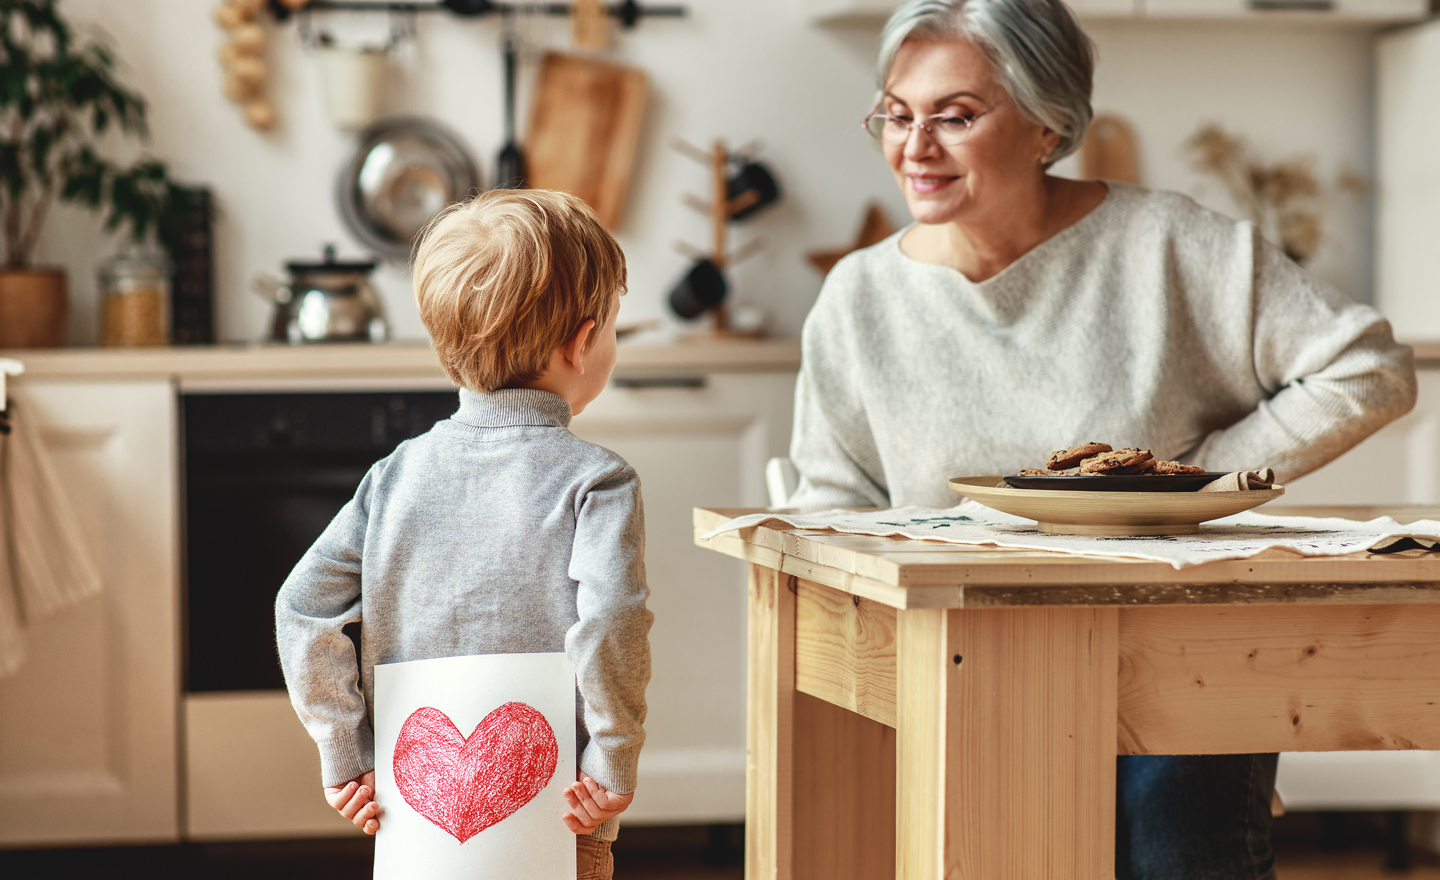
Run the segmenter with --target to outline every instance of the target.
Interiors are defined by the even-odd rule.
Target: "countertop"
[[[394,342],[381,344],[321,344],[298,346],[268,344],[141,348],[81,348],[0,350],[0,358],[11,357],[25,364],[24,380],[113,380],[171,378],[184,382],[277,381],[300,379],[323,380],[365,380],[369,379],[439,381],[446,379],[429,342]],[[784,372],[797,370],[802,359],[798,340],[696,340],[663,345],[621,344],[616,372],[620,376],[693,373]],[[1412,341],[1418,367],[1440,368],[1440,341]]]
[[[1440,367],[1440,341],[1406,341],[1414,349],[1417,366],[1424,367]]]
[[[22,361],[25,367],[24,380],[112,380],[172,378],[182,382],[202,382],[371,379],[441,381],[446,379],[433,349],[428,342],[396,342],[380,344],[232,345],[142,348],[80,348],[0,350],[0,356]],[[620,345],[616,373],[621,376],[661,374],[735,372],[785,372],[799,369],[801,344],[794,340],[728,340],[684,342],[666,345]]]

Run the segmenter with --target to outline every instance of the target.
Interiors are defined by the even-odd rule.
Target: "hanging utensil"
[[[495,189],[520,189],[527,187],[525,161],[515,137],[515,96],[516,50],[515,41],[507,26],[504,48],[505,143],[498,155],[495,179]]]

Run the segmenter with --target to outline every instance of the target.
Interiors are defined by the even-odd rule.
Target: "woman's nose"
[[[940,146],[931,133],[919,124],[915,124],[908,130],[904,150],[904,156],[908,159],[916,159],[937,154],[940,150]]]

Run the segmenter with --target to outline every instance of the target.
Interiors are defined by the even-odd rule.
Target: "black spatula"
[[[516,140],[514,119],[516,59],[516,49],[514,39],[507,35],[504,46],[505,100],[505,132],[506,142],[498,154],[494,189],[515,189],[526,188],[526,170],[524,157]]]

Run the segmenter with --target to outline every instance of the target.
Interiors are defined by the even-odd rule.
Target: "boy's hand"
[[[378,817],[379,809],[374,800],[375,784],[375,772],[371,770],[341,786],[324,788],[325,798],[330,805],[367,834],[373,835],[378,831],[379,825]]]
[[[633,801],[634,793],[622,794],[613,793],[582,772],[577,771],[578,780],[565,789],[565,798],[571,811],[562,817],[568,829],[577,835],[593,833],[601,823],[623,812]]]

